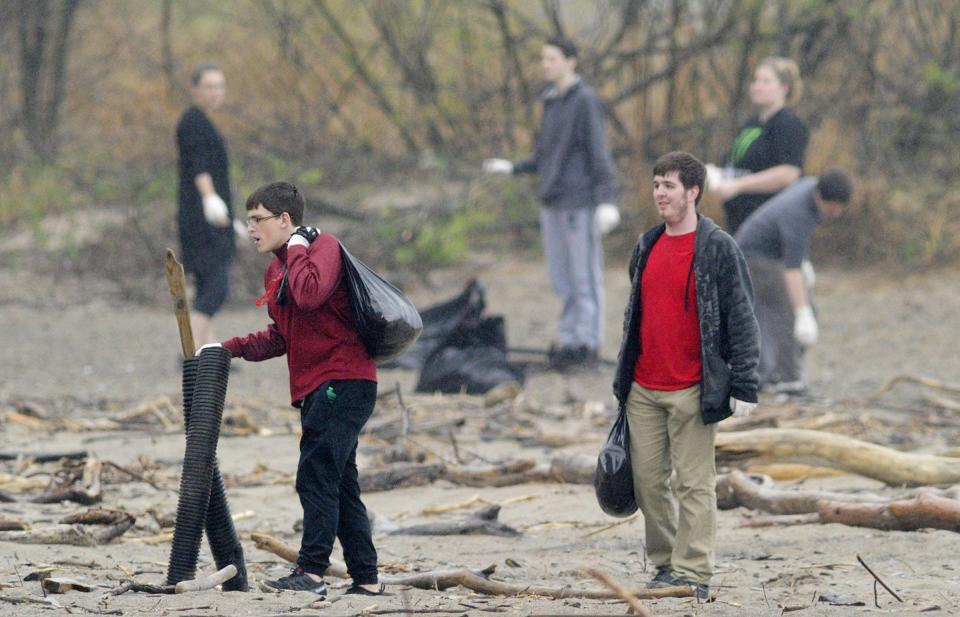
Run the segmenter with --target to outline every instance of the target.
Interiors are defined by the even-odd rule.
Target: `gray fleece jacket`
[[[615,203],[617,185],[611,158],[605,142],[605,117],[602,103],[592,88],[579,79],[562,96],[551,86],[542,96],[544,108],[540,134],[532,157],[514,164],[514,173],[539,173],[538,196],[545,206],[564,208],[591,207],[601,203]]]

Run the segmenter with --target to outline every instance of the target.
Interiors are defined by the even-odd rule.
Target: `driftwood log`
[[[297,563],[299,550],[275,537],[260,533],[252,533],[251,538],[254,542],[256,547],[274,554],[291,563]],[[327,576],[331,576],[339,578],[349,578],[346,564],[337,560],[331,558],[329,568],[323,573]]]
[[[101,510],[92,515],[88,513],[82,513],[65,518],[61,524],[22,531],[8,531],[0,532],[0,541],[6,541],[33,544],[63,544],[81,546],[95,546],[106,544],[125,533],[135,523],[135,517],[125,512]],[[93,520],[93,525],[84,524],[85,516]]]
[[[960,459],[924,454],[905,453],[878,445],[831,433],[799,429],[758,429],[758,430],[717,434],[716,443],[718,460],[741,460],[749,458],[776,459],[826,465],[879,480],[889,485],[921,486],[939,484],[954,484],[960,482]]]
[[[210,575],[180,582],[175,585],[158,585],[143,583],[129,579],[124,581],[116,588],[108,592],[107,595],[120,595],[129,591],[153,594],[178,594],[212,589],[237,575],[236,565],[231,564]]]
[[[850,503],[841,503],[826,501],[817,502],[817,512],[821,523],[838,523],[854,526],[888,530],[912,531],[925,528],[932,528],[960,532],[960,501],[948,499],[931,494],[922,493],[910,499],[890,501],[882,504]]]
[[[390,535],[491,535],[505,537],[518,537],[522,534],[515,529],[499,521],[498,517],[501,507],[497,504],[490,504],[458,520],[422,524],[399,528],[390,532]]]
[[[388,585],[407,586],[421,589],[441,591],[458,586],[483,594],[498,596],[538,596],[556,599],[569,598],[598,599],[621,599],[620,594],[609,589],[579,589],[568,587],[553,587],[522,583],[509,583],[491,580],[489,576],[495,572],[496,566],[492,565],[480,571],[474,571],[464,568],[434,571],[405,576],[380,576],[380,582]],[[671,587],[667,588],[632,590],[628,591],[635,597],[641,599],[652,599],[670,597],[692,597],[693,593],[689,587]]]
[[[890,502],[889,498],[885,498],[877,495],[805,490],[787,490],[774,488],[768,478],[749,475],[736,469],[730,473],[717,476],[717,498],[718,508],[722,510],[744,507],[777,515],[800,514],[816,512],[818,501],[830,501],[835,503],[848,502],[872,503],[876,504]]]
[[[359,481],[362,492],[370,492],[390,490],[404,487],[421,486],[432,482],[440,478],[444,471],[444,465],[440,463],[411,463],[409,464],[396,464],[384,469],[374,470],[366,470],[360,474]]]

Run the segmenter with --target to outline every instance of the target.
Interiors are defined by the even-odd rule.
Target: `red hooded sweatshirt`
[[[332,234],[322,234],[309,246],[280,247],[267,268],[264,277],[269,316],[273,321],[266,330],[227,340],[222,344],[232,355],[250,361],[260,361],[286,354],[290,380],[291,401],[296,404],[328,380],[358,380],[377,381],[376,368],[356,330],[343,273],[343,266],[339,242]],[[283,275],[284,265],[288,267],[288,282],[285,305],[277,305],[277,288]]]

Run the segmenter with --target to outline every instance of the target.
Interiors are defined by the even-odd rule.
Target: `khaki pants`
[[[644,516],[647,554],[655,566],[669,568],[675,576],[705,585],[709,584],[713,570],[716,521],[716,474],[714,449],[716,424],[704,425],[700,412],[700,386],[677,391],[660,391],[650,390],[633,383],[626,406],[630,437],[633,478],[637,502]],[[676,472],[675,479],[671,480],[671,471]]]

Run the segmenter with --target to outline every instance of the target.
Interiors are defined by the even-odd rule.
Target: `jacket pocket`
[[[712,415],[719,412],[724,413],[729,410],[729,399],[731,388],[731,370],[728,364],[718,355],[711,355],[707,357],[707,364],[704,368],[703,385],[701,394],[703,411],[705,415]]]

